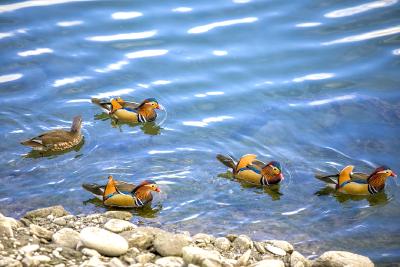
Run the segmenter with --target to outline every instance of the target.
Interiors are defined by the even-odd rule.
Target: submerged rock
[[[329,251],[324,253],[318,258],[313,262],[312,267],[343,267],[347,266],[358,267],[373,267],[374,265],[372,261],[367,257],[349,252],[343,251]]]
[[[80,234],[80,240],[84,246],[89,248],[94,249],[103,255],[110,256],[118,256],[123,254],[127,252],[128,248],[128,242],[124,238],[119,235],[103,229],[95,227],[87,227],[82,230]]]

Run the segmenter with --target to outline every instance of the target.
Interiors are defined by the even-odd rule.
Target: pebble
[[[124,231],[128,231],[136,228],[137,226],[127,221],[119,219],[110,219],[104,226],[104,228],[115,233],[119,233]]]
[[[289,242],[282,240],[268,240],[266,242],[274,246],[282,249],[286,252],[290,254],[294,251],[293,244],[292,246]]]
[[[53,235],[53,233],[45,228],[34,224],[30,224],[30,232],[31,234],[36,236],[40,238],[42,238],[46,240],[51,240]]]
[[[236,266],[246,266],[248,264],[251,254],[251,249],[248,250],[244,253],[240,257],[237,261]]]
[[[106,230],[100,228],[94,227],[86,227],[81,231],[80,236],[80,240],[86,247],[94,249],[103,255],[110,256],[119,256],[127,252],[128,248],[128,242],[121,236]]]
[[[35,244],[31,245],[27,245],[19,249],[19,252],[22,254],[30,254],[40,249],[39,245]]]
[[[197,233],[199,234],[194,235],[192,239],[193,239],[193,242],[197,243],[201,243],[210,244],[215,238],[212,236],[207,234],[201,233]]]
[[[140,263],[144,264],[152,261],[155,257],[156,256],[152,253],[146,253],[136,256],[135,260],[139,263]]]
[[[266,244],[266,249],[270,252],[276,255],[281,256],[285,256],[286,254],[285,250],[282,249],[271,245],[269,243],[267,246]]]
[[[212,251],[203,249],[198,247],[187,246],[182,249],[182,257],[185,263],[188,264],[195,264],[201,266],[220,266],[221,264],[221,258],[220,254],[216,251]]]
[[[122,261],[117,258],[112,258],[110,262],[108,263],[108,267],[124,267],[126,266]]]
[[[168,257],[164,257],[160,258],[155,261],[155,264],[162,267],[183,267],[184,265],[185,264],[183,259],[179,257],[170,256]]]
[[[80,239],[79,234],[78,232],[70,228],[62,228],[54,234],[52,235],[52,239],[55,244],[62,247],[67,247],[75,249]]]
[[[240,251],[245,251],[251,248],[252,248],[252,241],[248,236],[244,235],[240,235],[233,241],[232,245],[234,248],[239,250]]]
[[[89,257],[93,257],[94,256],[99,257],[101,256],[100,253],[99,254],[96,250],[87,248],[83,248],[81,252],[83,252],[81,253]]]
[[[133,216],[130,212],[122,211],[107,211],[104,215],[109,218],[119,219],[124,220],[130,220]]]
[[[146,249],[152,246],[154,238],[154,235],[145,231],[141,231],[139,227],[138,230],[132,231],[128,231],[121,233],[121,237],[122,236],[128,241],[129,247],[135,247],[143,249]]]
[[[372,261],[367,257],[349,252],[343,251],[329,251],[324,253],[318,258],[313,262],[313,267],[339,267],[343,266],[362,267],[373,267],[374,265]]]
[[[266,260],[263,260],[255,263],[249,266],[252,267],[285,267],[285,265],[283,261],[274,259],[270,259]]]
[[[216,238],[214,242],[214,246],[219,249],[225,251],[229,250],[230,246],[231,248],[231,243],[227,238],[223,237],[218,237],[220,238]]]
[[[53,220],[53,224],[54,223],[61,226],[65,226],[67,223],[67,222],[64,217],[59,217],[61,218],[57,218]]]

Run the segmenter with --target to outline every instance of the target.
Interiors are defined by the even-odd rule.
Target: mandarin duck
[[[150,98],[143,100],[140,104],[133,102],[128,102],[119,97],[108,101],[104,101],[97,98],[92,98],[92,103],[99,105],[105,112],[115,119],[120,121],[134,123],[139,123],[150,122],[155,120],[157,116],[155,109],[164,110],[163,106],[157,102],[156,98]]]
[[[334,175],[320,176],[315,177],[333,186],[337,192],[353,195],[373,195],[384,190],[386,180],[389,176],[398,177],[393,170],[386,166],[381,166],[377,168],[369,175],[361,173],[353,173],[354,166],[349,165],[344,168],[339,174]]]
[[[254,184],[263,185],[271,185],[280,183],[284,178],[282,172],[282,168],[279,162],[275,161],[272,161],[267,164],[263,162],[256,159],[257,156],[253,154],[248,154],[241,157],[238,161],[231,156],[225,156],[218,153],[217,159],[221,162],[227,167],[232,168],[234,177]]]
[[[153,200],[152,191],[161,192],[161,191],[155,182],[150,180],[146,180],[142,182],[136,186],[127,182],[119,181],[114,180],[112,176],[108,176],[108,182],[106,185],[90,184],[82,184],[83,188],[90,192],[102,201],[105,206],[128,208],[142,207]]]
[[[81,116],[75,116],[71,128],[69,131],[59,129],[46,132],[39,135],[30,139],[21,142],[22,145],[29,146],[34,150],[46,152],[54,152],[67,150],[72,148],[76,146],[82,142],[83,136],[81,132],[82,118]]]

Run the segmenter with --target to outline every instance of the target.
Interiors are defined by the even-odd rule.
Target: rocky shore
[[[290,266],[297,267],[320,266],[336,267],[343,266],[374,266],[371,260],[364,256],[342,251],[335,251],[325,252],[312,262],[295,250],[291,244],[285,241],[278,240],[252,241],[248,236],[231,234],[224,237],[215,237],[211,235],[201,233],[191,236],[188,232],[172,233],[158,228],[137,226],[128,221],[133,217],[128,211],[109,211],[103,214],[77,215],[71,215],[61,205],[27,212],[20,220],[3,216],[0,212],[0,267],[37,266],[53,266],[62,267],[66,266],[99,267],[103,266],[116,267],[130,266],[135,267],[151,267],[155,266],[174,267],[186,266],[191,267],[233,267],[237,266],[266,267],[279,267]]]

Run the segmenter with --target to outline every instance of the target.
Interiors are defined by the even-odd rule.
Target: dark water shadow
[[[58,156],[68,153],[72,151],[79,152],[80,150],[83,146],[85,142],[85,138],[83,137],[82,141],[77,145],[72,148],[61,151],[45,151],[31,150],[28,154],[21,156],[24,158],[32,158],[36,159],[39,158],[46,157],[50,159],[56,158]],[[74,157],[77,158],[78,158],[82,156],[82,154],[78,154]]]
[[[152,207],[152,203],[148,203],[142,207],[138,208],[125,208],[111,207],[105,206],[101,200],[95,197],[84,201],[83,200],[83,205],[87,205],[89,204],[94,205],[98,207],[101,207],[109,211],[126,211],[130,212],[134,215],[139,216],[145,218],[156,218],[158,213],[162,210],[162,204],[158,202],[153,206]]]
[[[280,200],[281,196],[283,196],[283,195],[280,191],[280,184],[265,186],[253,184],[242,180],[234,178],[232,172],[228,171],[227,172],[219,174],[218,173],[218,177],[220,177],[234,181],[238,182],[241,186],[242,188],[246,189],[255,188],[262,189],[264,193],[268,194],[271,198],[273,201]]]
[[[378,193],[374,195],[352,195],[340,193],[338,192],[333,188],[327,186],[323,188],[322,188],[313,194],[319,196],[324,196],[333,195],[338,202],[340,203],[344,203],[348,201],[359,201],[366,200],[368,201],[370,206],[383,205],[387,204],[388,203],[390,199],[387,194],[383,191]]]
[[[110,126],[114,128],[118,128],[121,132],[122,130],[122,126],[126,125],[133,128],[136,127],[140,127],[144,134],[153,135],[158,135],[162,132],[161,131],[162,128],[153,121],[153,122],[140,123],[136,123],[122,122],[110,117],[108,114],[104,113],[99,113],[101,114],[96,114],[94,117],[95,120],[99,120],[104,121],[110,120]]]

